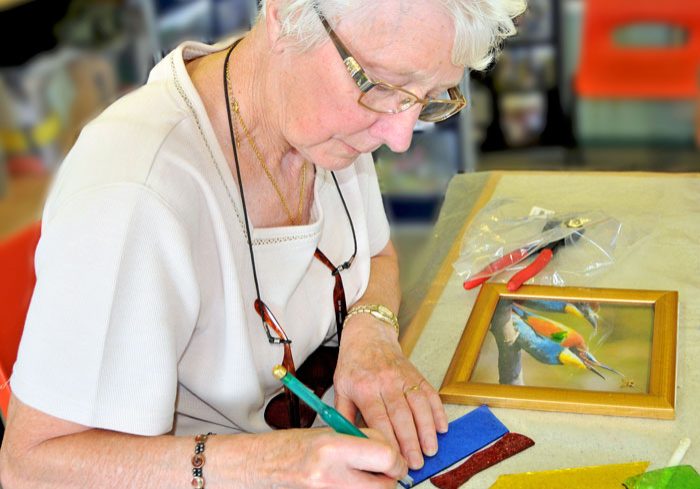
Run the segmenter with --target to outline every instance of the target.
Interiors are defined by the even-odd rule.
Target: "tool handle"
[[[552,260],[553,252],[550,248],[546,248],[541,251],[533,262],[525,268],[516,273],[509,281],[507,285],[507,289],[512,292],[518,289],[521,285],[541,271]]]
[[[464,281],[463,286],[467,291],[482,284],[488,280],[491,276],[504,269],[523,260],[533,249],[532,245],[530,245],[511,252],[491,263],[476,274],[476,278]]]
[[[470,290],[482,284],[487,281],[490,277],[491,276],[484,276],[482,277],[470,280],[464,281],[463,285],[464,289],[469,290]]]

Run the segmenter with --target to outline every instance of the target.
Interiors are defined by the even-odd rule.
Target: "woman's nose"
[[[370,129],[370,134],[375,137],[380,139],[394,152],[400,153],[406,151],[410,146],[413,134],[413,130],[416,124],[422,106],[418,104],[405,111],[395,114],[384,114],[380,116]]]

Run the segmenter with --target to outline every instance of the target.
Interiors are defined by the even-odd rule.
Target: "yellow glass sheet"
[[[501,475],[491,487],[493,489],[621,489],[623,481],[629,477],[645,472],[650,462],[634,462],[636,463],[617,464],[564,469],[538,472],[530,472],[515,474]]]

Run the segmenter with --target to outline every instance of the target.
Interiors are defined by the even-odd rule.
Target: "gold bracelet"
[[[351,307],[346,316],[345,321],[346,321],[356,314],[367,313],[379,320],[393,327],[397,334],[399,334],[399,326],[398,319],[394,313],[386,306],[379,304],[362,304]]]

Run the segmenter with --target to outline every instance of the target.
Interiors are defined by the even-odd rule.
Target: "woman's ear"
[[[282,23],[280,18],[279,5],[279,0],[267,0],[266,4],[265,21],[268,40],[270,46],[273,51],[278,52],[283,51],[285,46],[284,37],[282,33]]]

